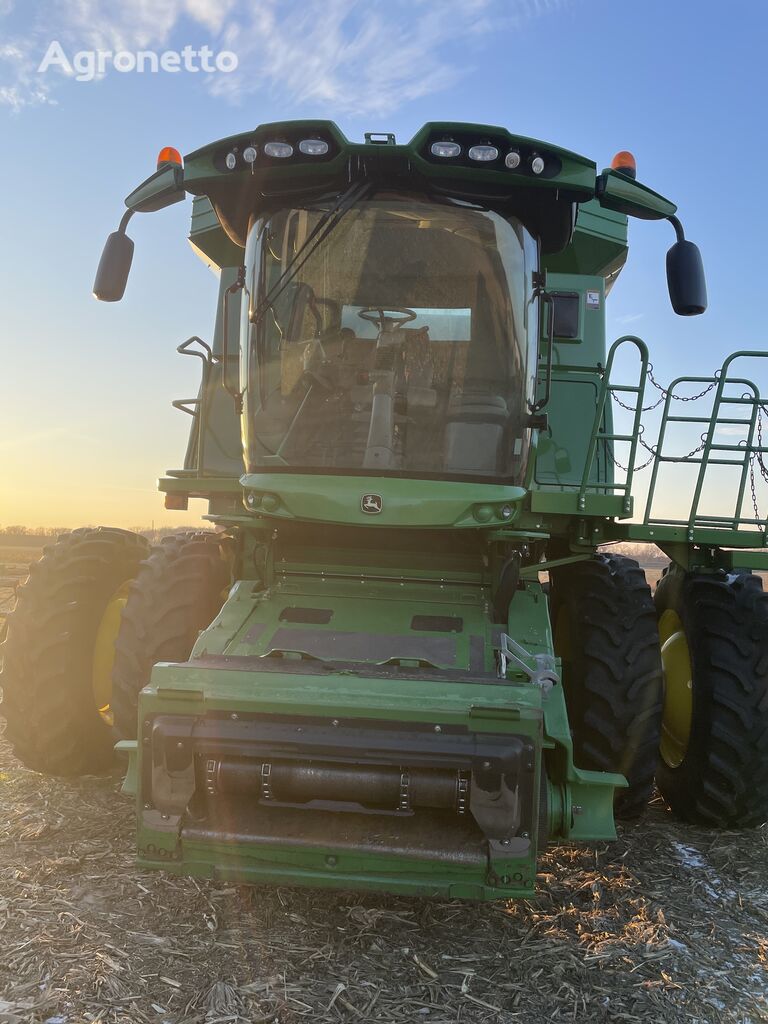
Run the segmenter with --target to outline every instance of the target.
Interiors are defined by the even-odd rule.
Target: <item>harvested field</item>
[[[133,864],[133,806],[119,792],[119,776],[68,781],[44,778],[21,767],[0,736],[0,1024],[140,1024],[224,1024],[230,1022],[366,1021],[399,1024],[407,1022],[634,1022],[768,1022],[768,832],[712,834],[676,823],[658,800],[642,825],[623,829],[618,842],[591,847],[560,846],[543,855],[536,897],[512,904],[468,905],[349,893],[239,887],[138,871]],[[16,556],[15,565],[39,552]]]
[[[37,546],[13,546],[0,544],[0,629],[2,629],[5,614],[10,611],[13,603],[15,585],[22,580],[27,574],[29,564],[39,558],[43,550]]]
[[[42,553],[42,547],[39,545],[9,545],[3,544],[0,540],[0,567],[19,565],[27,565],[31,562],[38,559]]]
[[[237,887],[140,872],[133,866],[131,801],[119,795],[119,777],[67,781],[44,778],[20,767],[0,738],[0,1021],[4,1024],[98,1022],[193,1024],[260,1021],[500,1022],[752,1022],[768,1020],[768,837],[765,832],[715,835],[674,823],[659,802],[653,805],[645,825],[625,830],[617,842],[593,848],[555,847],[543,857],[537,897],[508,905],[466,905],[347,893]]]

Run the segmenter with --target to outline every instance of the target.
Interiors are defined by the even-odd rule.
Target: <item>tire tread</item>
[[[652,596],[643,572],[636,561],[616,554],[601,554],[592,559],[565,566],[552,572],[553,619],[557,622],[558,613],[565,603],[572,625],[571,643],[579,640],[563,682],[573,737],[575,762],[580,768],[625,774],[630,788],[616,791],[615,812],[618,818],[638,818],[652,794],[658,753],[663,689],[657,625]]]
[[[105,771],[112,762],[113,737],[109,728],[96,711],[91,689],[90,668],[96,629],[107,602],[121,584],[134,575],[150,544],[140,535],[115,528],[99,527],[75,529],[44,548],[42,558],[31,566],[28,580],[19,588],[16,605],[8,620],[0,682],[3,694],[1,709],[6,721],[6,735],[17,757],[28,767],[49,774],[68,776]]]
[[[686,573],[674,565],[661,579],[655,595],[659,612],[672,607],[681,615],[691,651],[694,680],[694,713],[690,745],[681,766],[673,769],[661,762],[658,773],[658,788],[673,811],[685,821],[717,828],[752,828],[763,824],[768,818],[768,605],[760,578],[751,574],[706,576]]]
[[[142,564],[129,593],[116,646],[116,655],[113,673],[113,703],[116,733],[122,738],[135,738],[137,731],[138,693],[149,681],[153,665],[160,661],[186,661],[200,632],[209,625],[221,607],[221,591],[232,581],[229,565],[222,557],[222,536],[212,533],[185,533],[166,538],[152,550]]]

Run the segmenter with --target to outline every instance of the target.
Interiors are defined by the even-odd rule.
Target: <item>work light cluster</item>
[[[263,144],[261,151],[267,157],[277,159],[286,159],[292,157],[295,151],[293,144],[285,141],[272,140]],[[306,138],[298,142],[297,148],[300,153],[306,156],[326,156],[329,151],[329,143],[325,140],[317,138]],[[252,166],[257,160],[259,149],[254,143],[243,148],[241,156],[244,163]],[[227,169],[235,171],[239,162],[238,152],[234,149],[226,154],[225,161]]]
[[[463,147],[459,142],[452,140],[433,141],[429,150],[433,156],[443,159],[456,159],[462,155]],[[500,152],[498,147],[489,143],[471,145],[467,152],[468,159],[481,163],[492,162],[498,160]],[[522,166],[524,159],[519,150],[514,148],[507,152],[504,158],[504,164],[508,169],[514,170]],[[528,168],[534,175],[540,175],[545,169],[545,159],[538,154],[534,153],[527,158]]]

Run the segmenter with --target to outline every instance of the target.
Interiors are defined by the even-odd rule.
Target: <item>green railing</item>
[[[764,531],[768,525],[768,519],[759,513],[755,488],[755,462],[764,476],[763,458],[768,449],[762,442],[759,414],[768,412],[757,386],[748,378],[729,375],[733,361],[744,358],[767,359],[768,352],[741,350],[729,356],[718,373],[710,377],[696,376],[679,377],[667,388],[643,522],[647,525],[685,526],[690,531],[697,527],[736,530],[746,526]],[[660,468],[669,463],[699,465],[686,520],[653,514]],[[714,515],[702,513],[699,508],[708,472],[715,467],[729,467],[738,469],[738,479],[732,511]],[[681,388],[706,386],[703,393],[715,389],[710,415],[705,416],[672,414],[673,402],[685,398],[680,393]],[[703,427],[700,445],[685,456],[669,454],[666,447],[669,424],[689,424]],[[721,429],[742,428],[743,437],[731,443],[715,440]],[[752,515],[743,515],[747,483],[751,483]],[[743,389],[740,395],[727,394],[729,390],[738,387]],[[744,411],[738,416],[738,406]]]
[[[648,373],[648,349],[644,342],[636,336],[626,335],[616,340],[609,350],[600,388],[598,394],[591,436],[579,490],[577,505],[581,512],[587,508],[587,495],[596,492],[604,492],[623,496],[623,512],[630,513],[632,505],[631,491],[638,444],[642,433],[641,415]],[[629,454],[624,481],[594,482],[590,478],[597,453],[601,445],[608,459],[617,465],[612,448],[616,442],[629,443]],[[639,379],[637,385],[621,385],[611,383],[611,375],[616,354],[623,345],[632,345],[637,349],[640,359]],[[622,393],[636,395],[636,404],[632,410],[633,418],[631,433],[618,434],[612,428],[607,430],[606,425],[613,422],[613,415],[606,415],[606,406],[608,399]]]
[[[665,390],[653,379],[646,344],[636,336],[623,336],[611,345],[598,392],[592,430],[580,484],[570,485],[578,488],[577,510],[589,513],[591,504],[588,496],[602,493],[620,496],[624,514],[631,515],[633,483],[636,471],[652,466],[642,525],[632,527],[633,539],[671,538],[680,535],[690,541],[705,540],[711,544],[713,536],[721,536],[721,543],[744,546],[745,538],[754,537],[755,548],[768,543],[768,506],[764,515],[759,510],[756,482],[759,478],[764,495],[768,477],[768,444],[763,444],[761,415],[765,417],[768,442],[768,406],[755,382],[744,376],[731,375],[736,359],[768,359],[768,351],[741,350],[730,355],[714,376],[680,376]],[[659,513],[657,495],[662,467],[672,464],[697,467],[695,482],[691,486],[685,519]],[[612,384],[611,377],[617,351],[626,344],[636,347],[641,361],[637,385]],[[720,486],[716,496],[728,505],[724,511],[713,512],[702,510],[705,485],[720,482],[713,475],[721,466],[738,472],[736,484]],[[657,445],[651,446],[643,438],[642,413],[654,410],[663,402]],[[602,483],[592,479],[594,465],[599,455],[626,473],[621,480]],[[631,425],[626,433],[614,430],[608,404],[611,397],[629,414]],[[677,425],[685,431],[699,426],[698,445],[686,454],[675,453],[673,445],[681,440]],[[676,413],[676,403],[691,403],[712,392],[712,405],[703,414]],[[662,394],[657,403],[642,407],[648,378]],[[614,445],[622,441],[630,446],[626,467],[615,456]],[[651,456],[642,466],[635,465],[640,444]],[[634,402],[621,402],[620,394],[634,395]],[[732,441],[727,438],[728,430],[738,432]],[[752,508],[748,514],[743,507],[749,498]]]

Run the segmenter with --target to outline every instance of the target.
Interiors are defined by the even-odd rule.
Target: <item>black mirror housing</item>
[[[135,243],[122,231],[115,231],[109,235],[104,247],[97,271],[93,287],[93,294],[100,301],[114,302],[122,299],[131,267]]]
[[[702,258],[698,247],[690,240],[680,239],[667,252],[666,262],[667,278],[670,300],[675,313],[682,316],[700,315],[707,309],[707,290]]]

